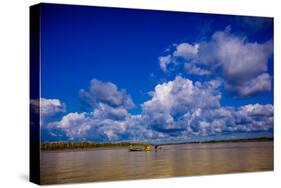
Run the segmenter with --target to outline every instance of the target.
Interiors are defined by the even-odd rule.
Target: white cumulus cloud
[[[194,45],[187,43],[182,43],[176,46],[175,50],[170,52],[166,57],[169,57],[169,62],[173,62],[174,66],[182,66],[182,70],[189,74],[201,76],[209,76],[211,75],[222,78],[224,81],[226,90],[241,97],[245,97],[269,91],[271,90],[271,77],[268,73],[268,63],[273,54],[273,44],[272,39],[262,43],[249,41],[246,36],[240,36],[233,34],[230,25],[222,31],[217,31],[208,39],[204,41],[199,41]],[[167,72],[168,68],[173,66],[165,66],[165,72]]]
[[[125,90],[122,90],[118,89],[116,85],[110,82],[104,82],[96,79],[92,79],[94,80],[91,80],[90,85],[88,91],[87,91],[83,89],[80,90],[80,96],[83,103],[88,105],[92,107],[95,107],[97,103],[101,102],[109,105],[115,107],[123,107],[127,109],[134,107],[134,103],[129,95],[128,96]]]
[[[134,115],[129,113],[125,104],[117,103],[121,105],[112,105],[112,101],[117,101],[110,96],[110,103],[107,99],[96,99],[94,107],[91,112],[74,112],[64,115],[60,120],[49,122],[47,127],[49,135],[57,135],[59,139],[70,140],[112,141],[122,141],[126,140],[131,141],[168,142],[179,141],[184,141],[196,137],[209,136],[227,133],[245,132],[247,133],[273,130],[273,104],[250,104],[238,107],[222,106],[220,101],[221,97],[221,93],[220,89],[223,84],[221,80],[214,80],[202,82],[190,80],[181,76],[178,76],[173,80],[159,84],[151,91],[152,97],[143,103],[141,113]],[[119,91],[116,85],[115,91]],[[55,104],[59,104],[56,100]]]
[[[176,50],[173,52],[173,56],[177,57],[181,57],[186,59],[190,59],[195,57],[197,55],[199,48],[199,44],[194,44],[194,45],[187,43],[182,43],[176,46]]]

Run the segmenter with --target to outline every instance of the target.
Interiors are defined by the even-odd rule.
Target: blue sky
[[[41,4],[41,108],[41,137],[43,141],[73,140],[106,141],[124,141],[128,140],[158,142],[170,142],[202,139],[213,139],[239,137],[272,136],[273,130],[273,18],[187,13],[79,6],[68,6],[49,4]]]

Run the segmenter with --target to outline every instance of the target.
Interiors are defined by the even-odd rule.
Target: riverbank
[[[109,148],[113,148],[128,147],[131,145],[138,146],[142,146],[147,145],[151,146],[150,144],[142,142],[140,143],[121,142],[108,143],[104,143],[86,142],[47,142],[49,143],[45,143],[41,144],[41,150],[45,151],[46,150],[64,150],[83,149],[88,149]]]
[[[195,144],[208,143],[212,144],[210,143],[227,143],[244,142],[261,142],[274,141],[274,138],[270,137],[262,137],[258,138],[242,139],[236,139],[220,140],[213,140],[205,141],[189,142],[172,143],[162,144],[163,145],[167,145],[184,144]]]
[[[76,150],[91,149],[108,148],[112,148],[129,147],[130,145],[137,146],[142,146],[147,145],[151,147],[154,145],[146,142],[132,143],[134,142],[117,142],[109,143],[111,142],[105,143],[85,142],[47,142],[41,144],[41,149],[42,151],[63,150]],[[273,138],[261,137],[262,138],[244,139],[239,139],[219,140],[204,141],[196,142],[187,142],[173,143],[157,144],[160,145],[170,145],[187,144],[191,144],[212,143],[223,143],[244,142],[256,142],[263,141],[261,142],[269,141],[273,141]]]

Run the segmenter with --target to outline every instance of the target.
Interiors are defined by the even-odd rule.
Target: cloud
[[[38,122],[40,127],[41,132],[40,136],[42,141],[48,140],[51,141],[64,140],[68,139],[63,131],[49,127],[49,123],[51,123],[57,118],[58,118],[66,112],[66,105],[63,103],[58,99],[51,99],[42,98],[38,99],[33,99],[30,101],[31,115],[34,117],[30,120],[34,122],[30,122],[35,126],[38,126]],[[36,114],[40,114],[40,116],[34,115]]]
[[[271,57],[273,52],[272,46],[273,47],[271,40],[261,44],[254,42],[249,42],[244,38],[240,38],[231,34],[229,30],[224,30],[226,31],[215,32],[211,40],[208,45],[215,46],[215,49],[213,54],[214,56],[209,59],[209,61],[202,61],[204,64],[209,63],[213,64],[214,60],[218,62],[218,67],[221,67],[222,70],[221,75],[225,82],[226,89],[242,97],[254,95],[262,92],[271,91],[271,79],[270,74],[266,73],[268,69],[268,61]],[[202,51],[201,56],[204,56],[204,53],[210,53]],[[261,80],[261,86],[258,85]]]
[[[94,111],[94,115],[102,119],[108,119],[121,120],[125,119],[128,115],[128,113],[126,109],[121,107],[115,107],[115,108],[110,106],[106,104],[100,103]]]
[[[58,121],[49,122],[47,128],[48,126],[48,134],[58,135],[55,133],[61,133],[66,136],[65,140],[74,140],[111,141],[117,141],[122,139],[131,138],[132,140],[132,134],[130,131],[126,131],[128,126],[132,123],[128,121],[136,122],[134,117],[126,111],[134,106],[134,104],[130,96],[124,90],[120,89],[114,84],[110,82],[104,82],[94,79],[90,83],[88,91],[84,90],[80,90],[80,98],[84,105],[86,105],[92,109],[88,112],[72,112],[65,115]]]
[[[117,141],[124,141],[131,140],[142,141],[153,138],[157,138],[156,132],[152,130],[147,128],[143,123],[141,115],[135,115],[127,114],[123,119],[117,119],[108,117],[104,117],[104,115],[96,111],[92,112],[70,113],[66,115],[59,121],[49,123],[49,133],[58,132],[63,132],[66,136],[65,140],[82,141],[84,140],[100,142]]]
[[[128,112],[127,106],[122,103],[112,105],[112,101],[119,101],[111,97],[95,97],[95,104],[91,112],[73,112],[66,114],[59,120],[48,122],[47,130],[48,137],[44,136],[44,139],[51,140],[68,140],[81,141],[85,140],[98,142],[117,141],[146,141],[158,143],[165,142],[187,141],[195,138],[206,137],[229,133],[242,133],[265,132],[273,130],[273,105],[269,104],[250,104],[238,107],[222,106],[220,102],[221,97],[221,93],[220,89],[223,83],[221,80],[214,80],[202,82],[190,80],[181,76],[178,76],[173,80],[159,84],[151,92],[151,98],[142,104],[142,110],[140,114],[133,115]],[[120,91],[114,83],[116,93]],[[42,136],[46,133],[44,128]]]
[[[208,61],[202,61],[206,64],[211,63],[216,60],[222,68],[222,75],[224,79],[226,79],[229,84],[236,85],[246,82],[254,78],[267,71],[267,67],[268,60],[271,56],[273,52],[273,46],[271,40],[261,44],[254,42],[247,42],[246,38],[241,38],[234,35],[230,33],[229,28],[224,31],[214,32],[211,41],[206,45],[210,45],[209,48],[215,47],[213,55],[215,56]],[[205,53],[210,53],[207,51],[202,51],[199,56],[205,56]]]
[[[191,74],[199,76],[213,76],[222,78],[225,83],[225,87],[227,91],[231,91],[232,93],[241,97],[245,97],[269,91],[271,90],[271,76],[267,73],[268,69],[268,63],[273,54],[273,43],[271,39],[263,43],[254,42],[248,41],[246,36],[238,36],[232,33],[230,25],[222,31],[217,31],[208,39],[204,41],[199,41],[194,45],[187,43],[182,43],[177,45],[175,50],[170,52],[167,56],[169,56],[169,62],[173,62],[173,65],[179,67],[183,65],[183,69],[187,74]],[[172,68],[172,66],[165,67],[165,72],[167,72],[168,68]],[[261,86],[256,85],[259,81],[263,82]]]
[[[185,71],[189,74],[197,75],[202,76],[206,76],[211,74],[211,72],[209,70],[201,68],[195,65],[189,63],[185,63],[184,65]]]
[[[116,85],[110,82],[105,82],[94,79],[90,82],[89,90],[87,91],[83,89],[80,90],[80,97],[83,104],[90,106],[94,108],[96,104],[100,102],[108,105],[114,107],[122,107],[126,109],[129,109],[135,106],[130,96],[128,95],[127,94],[125,90],[119,90]]]
[[[265,105],[257,104],[251,104],[243,106],[240,108],[243,112],[244,113],[251,116],[273,116],[273,105],[269,104]]]
[[[220,79],[202,83],[200,82],[194,82],[179,76],[175,80],[155,86],[154,94],[151,100],[147,101],[143,104],[143,110],[142,115],[143,121],[147,124],[149,128],[169,137],[162,136],[166,139],[174,138],[185,139],[196,136],[209,136],[224,133],[263,131],[269,131],[273,129],[273,106],[270,104],[264,105],[258,104],[242,106],[238,108],[223,106],[220,103],[221,94],[219,90],[221,83]]]
[[[82,113],[74,112],[75,113],[70,113],[64,116],[63,117],[60,121],[50,123],[49,126],[51,130],[50,131],[54,130],[52,129],[59,130],[57,129],[64,131],[67,136],[68,140],[77,140],[75,141],[84,140],[90,140],[103,141],[110,140],[113,136],[113,132],[118,126],[116,122],[112,120],[108,119],[103,120],[95,116],[93,113],[83,112]],[[107,130],[106,128],[107,125]]]
[[[272,79],[270,75],[266,73],[264,73],[251,80],[247,81],[240,85],[232,85],[226,82],[225,84],[225,88],[229,91],[233,91],[237,93],[240,96],[248,96],[255,95],[255,94],[267,91],[271,91],[271,81]]]
[[[225,133],[246,132],[265,131],[269,131],[273,129],[273,106],[270,104],[265,105],[257,104],[251,104],[236,108],[232,107],[221,107],[210,111],[206,111],[202,113],[200,118],[192,120],[195,122],[192,122],[200,124],[204,119],[203,123],[204,122],[208,122],[208,126],[206,128],[202,128],[198,130],[199,134],[206,135],[210,135],[220,133]]]
[[[171,48],[167,48],[170,50],[165,50],[165,52],[171,53],[165,56],[161,56],[158,58],[160,67],[162,71],[166,73],[168,70],[172,69],[173,66],[178,66],[182,64],[178,62],[180,61],[179,60],[183,59],[186,61],[192,60],[192,59],[196,57],[198,52],[199,46],[199,44],[194,44],[194,45],[187,43],[182,43],[180,44],[173,44]],[[172,48],[176,48],[175,49],[173,52],[172,49]]]
[[[176,57],[181,57],[186,59],[190,59],[196,57],[197,53],[198,53],[199,45],[200,44],[194,44],[194,45],[187,43],[182,43],[176,46],[176,50],[173,52],[173,56]]]
[[[58,99],[51,99],[42,98],[38,99],[34,99],[30,101],[30,106],[32,114],[33,113],[40,113],[40,125],[41,129],[43,129],[47,128],[48,123],[53,120],[53,118],[65,112],[66,112],[66,105],[63,103]]]
[[[163,72],[166,72],[167,70],[167,66],[172,62],[171,59],[171,55],[166,55],[168,56],[160,56],[159,59],[160,67]]]
[[[117,141],[121,138],[120,134],[125,134],[125,121],[121,121],[110,119],[103,119],[95,114],[93,113],[88,113],[82,112],[84,113],[70,113],[63,117],[62,120],[54,124],[55,127],[63,130],[66,134],[70,140],[83,140],[106,141]]]
[[[210,82],[203,84],[199,82],[194,83],[190,80],[182,78],[181,76],[177,76],[174,80],[167,83],[160,84],[156,86],[151,100],[147,101],[143,104],[143,114],[149,122],[146,122],[152,127],[150,128],[155,129],[161,132],[178,131],[182,130],[185,126],[184,117],[187,113],[192,113],[201,108],[205,109],[209,109],[216,108],[220,105],[219,101],[221,96],[216,87]]]
[[[59,99],[51,99],[41,98],[39,99],[34,99],[30,101],[31,105],[31,110],[36,113],[39,113],[39,109],[42,116],[51,116],[61,112],[65,112],[66,110],[66,105],[62,103]]]

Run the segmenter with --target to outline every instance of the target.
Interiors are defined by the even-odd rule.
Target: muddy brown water
[[[91,149],[76,151],[45,151],[41,152],[41,184],[48,184],[87,182],[134,179],[157,178],[180,176],[203,175],[211,174],[232,173],[243,172],[264,171],[273,170],[273,142],[239,142],[237,143],[216,143],[194,144],[171,145],[163,146],[161,150],[157,151],[141,152],[128,152],[128,148]]]

